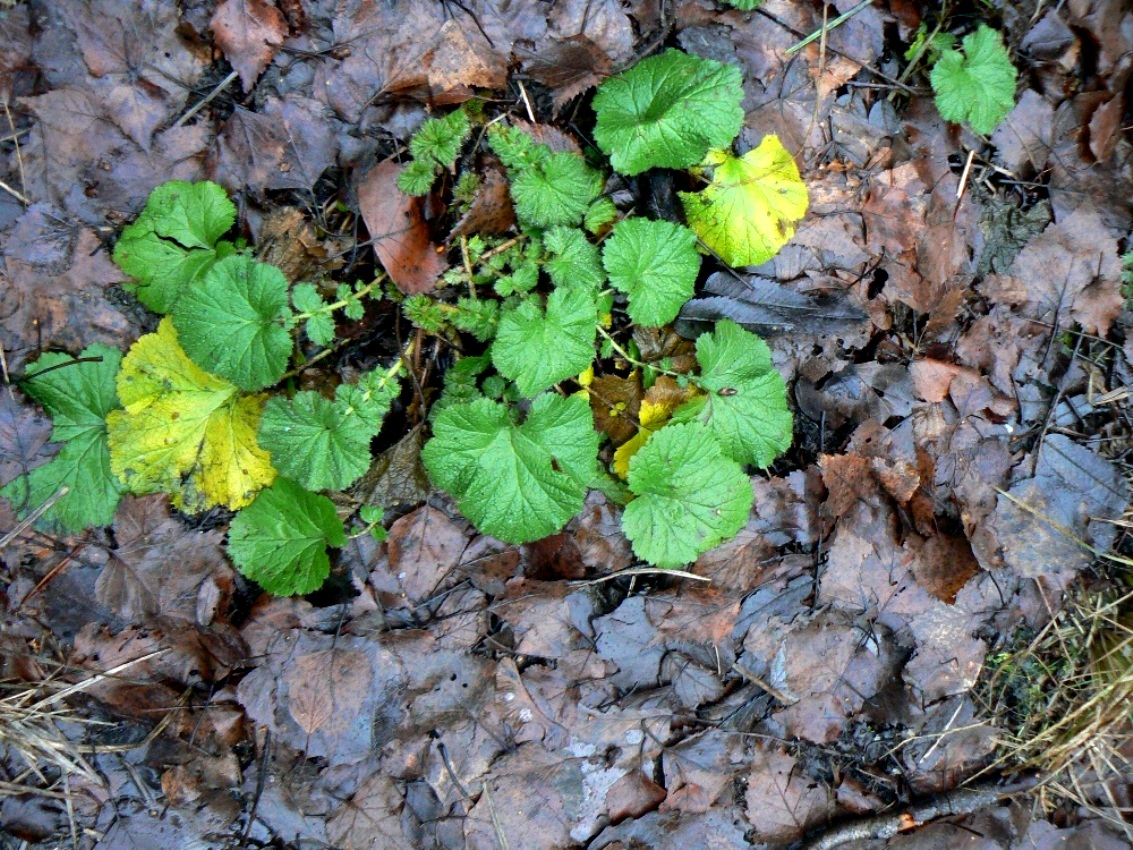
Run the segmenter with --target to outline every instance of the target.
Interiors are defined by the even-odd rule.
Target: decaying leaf
[[[287,34],[287,22],[283,15],[270,0],[225,0],[218,5],[211,19],[210,28],[218,44],[233,67],[239,72],[244,90],[250,92],[257,79],[271,61]]]
[[[407,294],[427,293],[434,289],[437,277],[448,268],[442,247],[433,243],[424,217],[422,200],[405,194],[397,188],[397,179],[402,169],[395,161],[387,160],[369,171],[363,178],[358,188],[358,205],[371,237],[374,251],[386,272],[401,291]]]

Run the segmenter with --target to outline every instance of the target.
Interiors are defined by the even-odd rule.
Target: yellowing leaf
[[[259,489],[272,483],[276,475],[269,456],[255,441],[266,395],[243,395],[234,385],[197,367],[181,349],[171,319],[162,319],[158,332],[141,337],[127,353],[117,378],[118,394],[124,408],[108,415],[111,471],[134,493],[169,492],[176,506],[191,514],[219,504],[235,510],[249,504]]]
[[[671,377],[664,375],[659,377],[646,393],[641,403],[638,414],[639,432],[615,451],[612,470],[624,481],[628,475],[630,460],[647,441],[649,437],[667,423],[675,410],[701,392],[693,385],[682,387]]]
[[[680,193],[689,226],[710,250],[731,266],[758,265],[772,258],[795,233],[794,224],[804,216],[808,206],[807,190],[793,159],[776,136],[768,134],[757,147],[738,159],[725,151],[709,152],[709,165],[715,166],[712,182],[699,193]]]

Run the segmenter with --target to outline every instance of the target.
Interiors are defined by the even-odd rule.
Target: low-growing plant
[[[962,39],[962,52],[955,47],[956,37],[949,33],[937,32],[929,35],[924,24],[906,54],[909,59],[924,53],[932,66],[930,80],[935,96],[935,103],[942,117],[947,121],[959,123],[966,122],[977,133],[988,135],[994,131],[1015,105],[1017,70],[1012,63],[1000,33],[984,24]]]
[[[114,254],[143,303],[163,316],[157,330],[140,338],[125,355],[99,346],[74,357],[49,353],[29,367],[22,386],[51,413],[63,449],[54,460],[7,486],[2,494],[24,507],[36,507],[65,484],[71,487],[41,519],[68,532],[111,521],[121,493],[168,493],[177,507],[192,514],[218,505],[235,511],[227,551],[242,573],[277,595],[317,590],[331,571],[327,548],[346,544],[346,527],[326,493],[347,489],[371,467],[371,445],[399,392],[404,358],[326,393],[297,389],[286,377],[302,369],[300,332],[316,347],[334,343],[338,322],[363,318],[367,299],[393,298],[407,320],[459,352],[428,412],[432,433],[420,455],[429,474],[479,530],[509,543],[527,543],[557,532],[580,511],[588,490],[596,487],[624,505],[623,528],[638,558],[661,567],[677,567],[733,536],[746,523],[753,499],[745,466],[766,467],[791,444],[792,421],[785,386],[762,339],[727,320],[696,340],[694,354],[643,353],[638,335],[671,323],[694,291],[705,248],[734,266],[764,262],[784,245],[806,208],[806,191],[792,159],[773,135],[741,158],[728,150],[742,126],[740,75],[735,68],[670,50],[606,81],[595,96],[595,138],[615,170],[630,176],[652,168],[684,168],[705,187],[682,195],[690,226],[635,216],[612,203],[601,164],[573,151],[555,151],[522,130],[496,121],[479,134],[506,171],[517,223],[514,235],[474,234],[460,238],[461,262],[443,275],[434,294],[405,297],[377,280],[350,284],[292,283],[238,241],[226,241],[236,210],[219,185],[175,181],[156,188],[139,218],[124,231]],[[451,173],[454,203],[469,202],[477,182],[473,167],[456,174],[479,114],[465,106],[420,127],[398,186],[409,194],[429,194],[441,173]],[[599,390],[611,381],[643,395],[638,413]],[[382,504],[360,510],[361,532],[382,536]]]

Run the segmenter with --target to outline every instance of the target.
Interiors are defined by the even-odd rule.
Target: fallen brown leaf
[[[264,71],[287,36],[288,26],[283,14],[268,0],[224,0],[217,7],[210,20],[210,30],[232,67],[239,73],[243,87],[246,92],[251,90],[259,76]]]
[[[362,179],[357,189],[359,209],[370,233],[375,254],[390,278],[401,291],[410,295],[432,292],[435,287],[437,277],[448,268],[442,247],[433,243],[424,217],[422,199],[406,195],[397,188],[397,180],[402,168],[392,160],[386,160],[370,170]]]

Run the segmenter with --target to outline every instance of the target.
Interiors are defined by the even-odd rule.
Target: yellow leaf
[[[711,183],[699,193],[680,193],[689,226],[710,250],[731,266],[758,265],[772,258],[795,233],[794,224],[804,216],[808,206],[807,189],[791,156],[776,136],[768,134],[757,147],[738,159],[725,151],[712,151],[705,163],[714,169]]]
[[[667,423],[675,410],[691,398],[702,393],[692,385],[682,387],[671,377],[665,375],[659,377],[646,393],[640,405],[638,420],[640,427],[637,433],[615,451],[613,462],[613,471],[624,480],[628,477],[629,461],[645,443],[649,437]]]
[[[141,337],[127,353],[117,378],[118,394],[124,408],[108,415],[111,470],[134,493],[168,492],[176,506],[192,514],[220,504],[235,510],[249,504],[257,492],[277,477],[269,456],[255,441],[266,395],[243,395],[234,385],[197,367],[182,350],[170,318],[163,319],[157,332]]]

